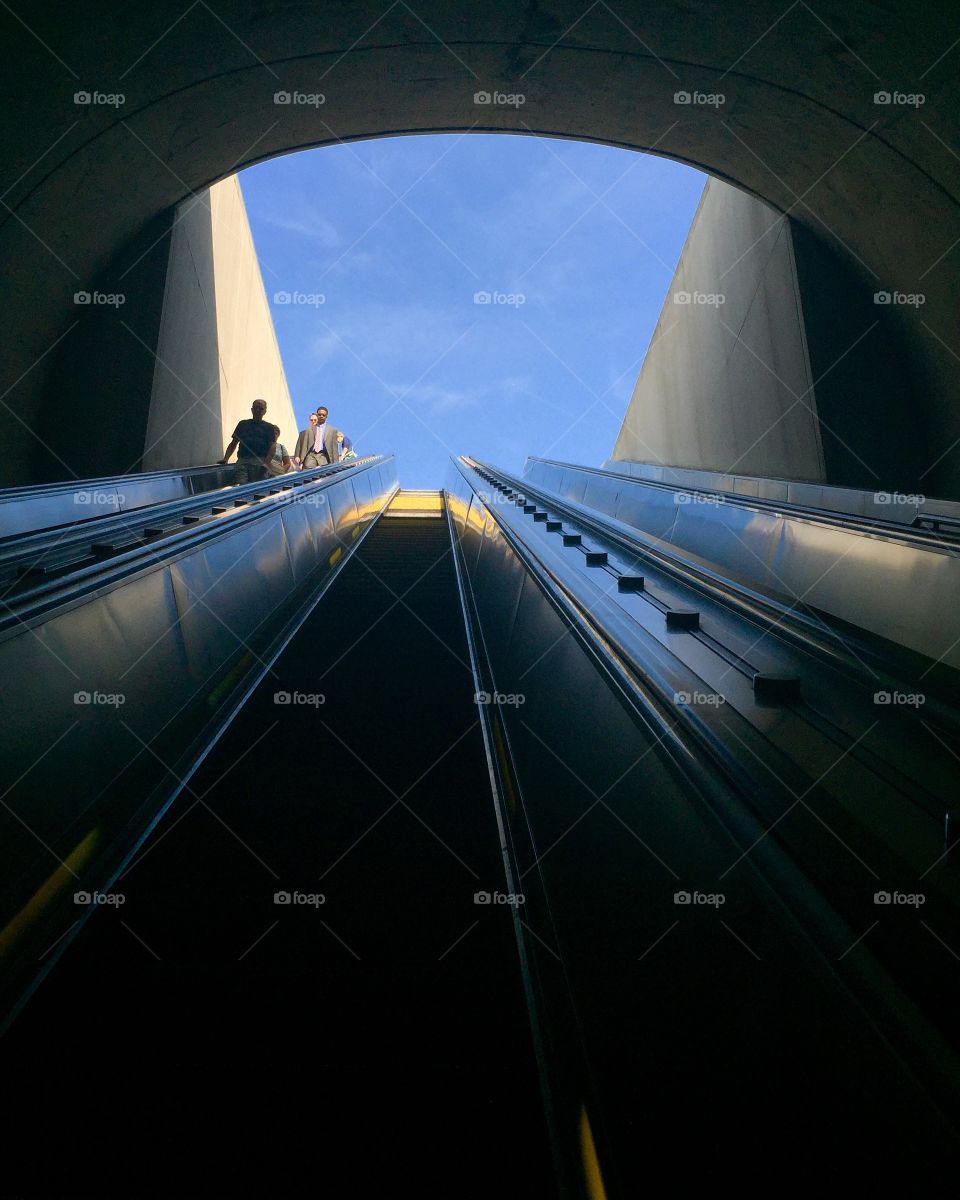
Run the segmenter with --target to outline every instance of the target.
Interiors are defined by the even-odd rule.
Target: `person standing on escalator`
[[[268,402],[258,398],[251,405],[251,419],[241,420],[233,432],[231,441],[220,461],[225,465],[238,447],[238,457],[233,479],[234,484],[262,481],[270,474],[269,465],[272,459],[279,434],[278,428],[264,420]]]
[[[321,405],[316,411],[317,422],[299,433],[293,462],[302,469],[308,469],[339,462],[339,452],[337,438],[337,430],[327,421],[328,409]]]

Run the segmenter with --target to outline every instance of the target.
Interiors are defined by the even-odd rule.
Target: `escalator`
[[[142,607],[120,627],[161,648],[178,631],[183,645],[153,659],[121,635],[103,684],[130,679],[124,720],[92,712],[82,760],[64,736],[9,793],[7,862],[39,854],[37,827],[63,859],[55,873],[40,857],[15,890],[16,978],[42,976],[0,1047],[9,1097],[7,1180],[14,1195],[378,1195],[402,1187],[419,1195],[625,1200],[666,1174],[691,1186],[832,1172],[879,1179],[921,1163],[952,1171],[960,1160],[960,1055],[954,1017],[959,991],[952,946],[960,893],[945,808],[955,793],[955,706],[931,684],[922,711],[875,711],[877,684],[904,695],[909,682],[887,644],[811,619],[648,546],[590,510],[465,457],[453,462],[445,493],[399,493],[387,459],[306,485],[302,496],[264,497],[208,533],[170,563],[178,621]],[[136,558],[96,629],[98,650],[137,601]],[[5,728],[25,738],[55,694],[50,669]],[[203,729],[144,722],[147,676],[168,708],[210,718]],[[71,909],[63,869],[73,863],[82,887],[104,880],[93,906]],[[111,742],[122,734],[144,751],[115,777]],[[88,790],[68,805],[71,766]],[[57,649],[78,645],[68,626]],[[187,625],[205,596],[203,623]],[[58,801],[72,824],[54,822]]]
[[[373,1195],[405,1184],[421,1195],[550,1196],[553,1175],[510,905],[476,902],[476,894],[504,894],[504,871],[447,522],[439,507],[429,515],[384,517],[375,525],[188,783],[4,1040],[4,1075],[17,1107],[6,1128],[14,1153],[5,1180],[26,1194],[154,1195]]]

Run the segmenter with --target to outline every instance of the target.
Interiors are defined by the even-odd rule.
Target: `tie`
[[[315,453],[321,453],[323,450],[323,433],[325,426],[318,424],[316,430],[314,448]]]

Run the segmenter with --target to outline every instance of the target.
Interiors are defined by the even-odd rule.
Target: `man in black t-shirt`
[[[239,445],[237,464],[233,480],[234,484],[265,480],[269,474],[269,467],[279,435],[279,429],[264,420],[267,404],[264,399],[256,399],[251,406],[252,419],[240,421],[234,431],[221,463],[226,464]]]

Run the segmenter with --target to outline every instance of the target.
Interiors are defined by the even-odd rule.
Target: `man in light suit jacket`
[[[327,421],[328,411],[326,407],[322,406],[316,410],[317,424],[299,432],[294,457],[294,464],[303,470],[339,462],[340,458],[337,437],[338,431]]]

